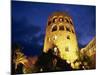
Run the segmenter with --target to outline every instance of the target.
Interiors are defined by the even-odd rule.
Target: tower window
[[[64,26],[59,26],[59,30],[64,30]]]
[[[65,17],[65,22],[69,23],[68,19],[66,18]]]
[[[65,20],[63,18],[59,18],[59,21],[62,22]]]
[[[69,23],[70,21],[70,24],[74,24],[72,22],[72,19],[70,19]]]
[[[71,20],[70,23],[71,24],[73,24]]]
[[[52,32],[55,31],[57,31],[57,26],[55,26],[52,28]]]
[[[70,39],[70,36],[68,34],[67,39]]]
[[[66,28],[67,29],[65,30],[70,32],[70,30],[67,26]]]
[[[67,47],[65,47],[65,51],[68,52],[69,52],[69,48]]]
[[[54,18],[53,21],[53,23],[57,22],[57,18]]]
[[[72,30],[72,33],[74,33],[74,30]]]

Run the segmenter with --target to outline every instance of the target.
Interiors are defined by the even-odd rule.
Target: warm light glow
[[[58,13],[55,13],[51,16],[49,17],[48,21],[51,20],[53,19],[52,18],[56,17],[56,21],[57,20],[54,24],[52,20],[51,24],[52,25],[47,25],[46,32],[45,40],[44,45],[44,52],[46,52],[50,49],[52,49],[55,45],[57,47],[60,53],[60,57],[65,60],[69,63],[71,63],[71,66],[74,68],[78,68],[79,64],[78,62],[74,64],[72,63],[76,60],[79,59],[79,55],[77,54],[79,54],[77,42],[76,38],[76,34],[71,32],[73,31],[71,30],[74,30],[74,25],[73,27],[72,23],[63,21],[64,20],[60,21],[59,20],[61,17],[62,15],[62,19],[65,19],[67,17],[68,22],[71,18],[69,17],[71,16],[66,15],[68,14],[62,13],[56,12]],[[57,30],[53,31],[51,31],[54,26],[53,25],[57,26]],[[54,39],[51,40],[47,40],[47,37],[52,38]],[[59,26],[60,28],[63,24],[64,29],[59,29]],[[66,27],[70,28],[69,29],[69,31],[66,30]],[[67,34],[69,36],[67,39]],[[67,52],[66,49],[66,48],[68,48]],[[56,50],[55,48],[54,50]]]

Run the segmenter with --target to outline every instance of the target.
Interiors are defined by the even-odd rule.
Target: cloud
[[[17,21],[13,19],[12,23],[13,21],[12,26],[12,43],[16,43],[21,44],[22,47],[24,47],[23,52],[27,55],[38,54],[42,51],[39,50],[42,50],[43,46],[44,45],[40,45],[43,44],[44,35],[42,33],[41,29],[38,25],[30,24],[29,24],[27,19],[23,18],[21,19],[18,21]],[[36,36],[37,35],[39,36]]]

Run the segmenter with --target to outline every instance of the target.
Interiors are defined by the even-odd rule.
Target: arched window
[[[66,27],[66,31],[70,32],[70,28]]]
[[[70,23],[71,24],[73,24],[71,20]]]
[[[66,17],[65,20],[65,22],[69,23],[69,21]]]
[[[59,26],[59,30],[63,30],[62,31],[64,30],[64,26]]]
[[[57,22],[57,18],[53,18],[53,23]]]
[[[72,26],[73,22],[72,24],[72,20],[71,18],[69,22]]]
[[[55,26],[52,28],[52,32],[55,31],[57,31],[57,26]]]
[[[61,22],[64,22],[64,19],[63,18],[59,18],[60,23]]]

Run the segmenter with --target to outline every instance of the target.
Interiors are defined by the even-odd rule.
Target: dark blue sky
[[[62,4],[39,3],[33,2],[28,2],[16,1],[12,1],[12,14],[11,12],[12,20],[12,43],[18,43],[22,45],[24,49],[23,48],[23,52],[30,55],[31,53],[34,54],[39,54],[43,48],[44,39],[45,35],[46,25],[49,14],[50,16],[53,12],[60,11],[65,12],[70,13],[68,14],[72,17],[74,24],[76,33],[79,46],[79,47],[83,47],[87,44],[88,44],[90,40],[92,40],[93,37],[96,36],[96,20],[95,22],[96,7],[94,6],[88,6],[78,5]]]

